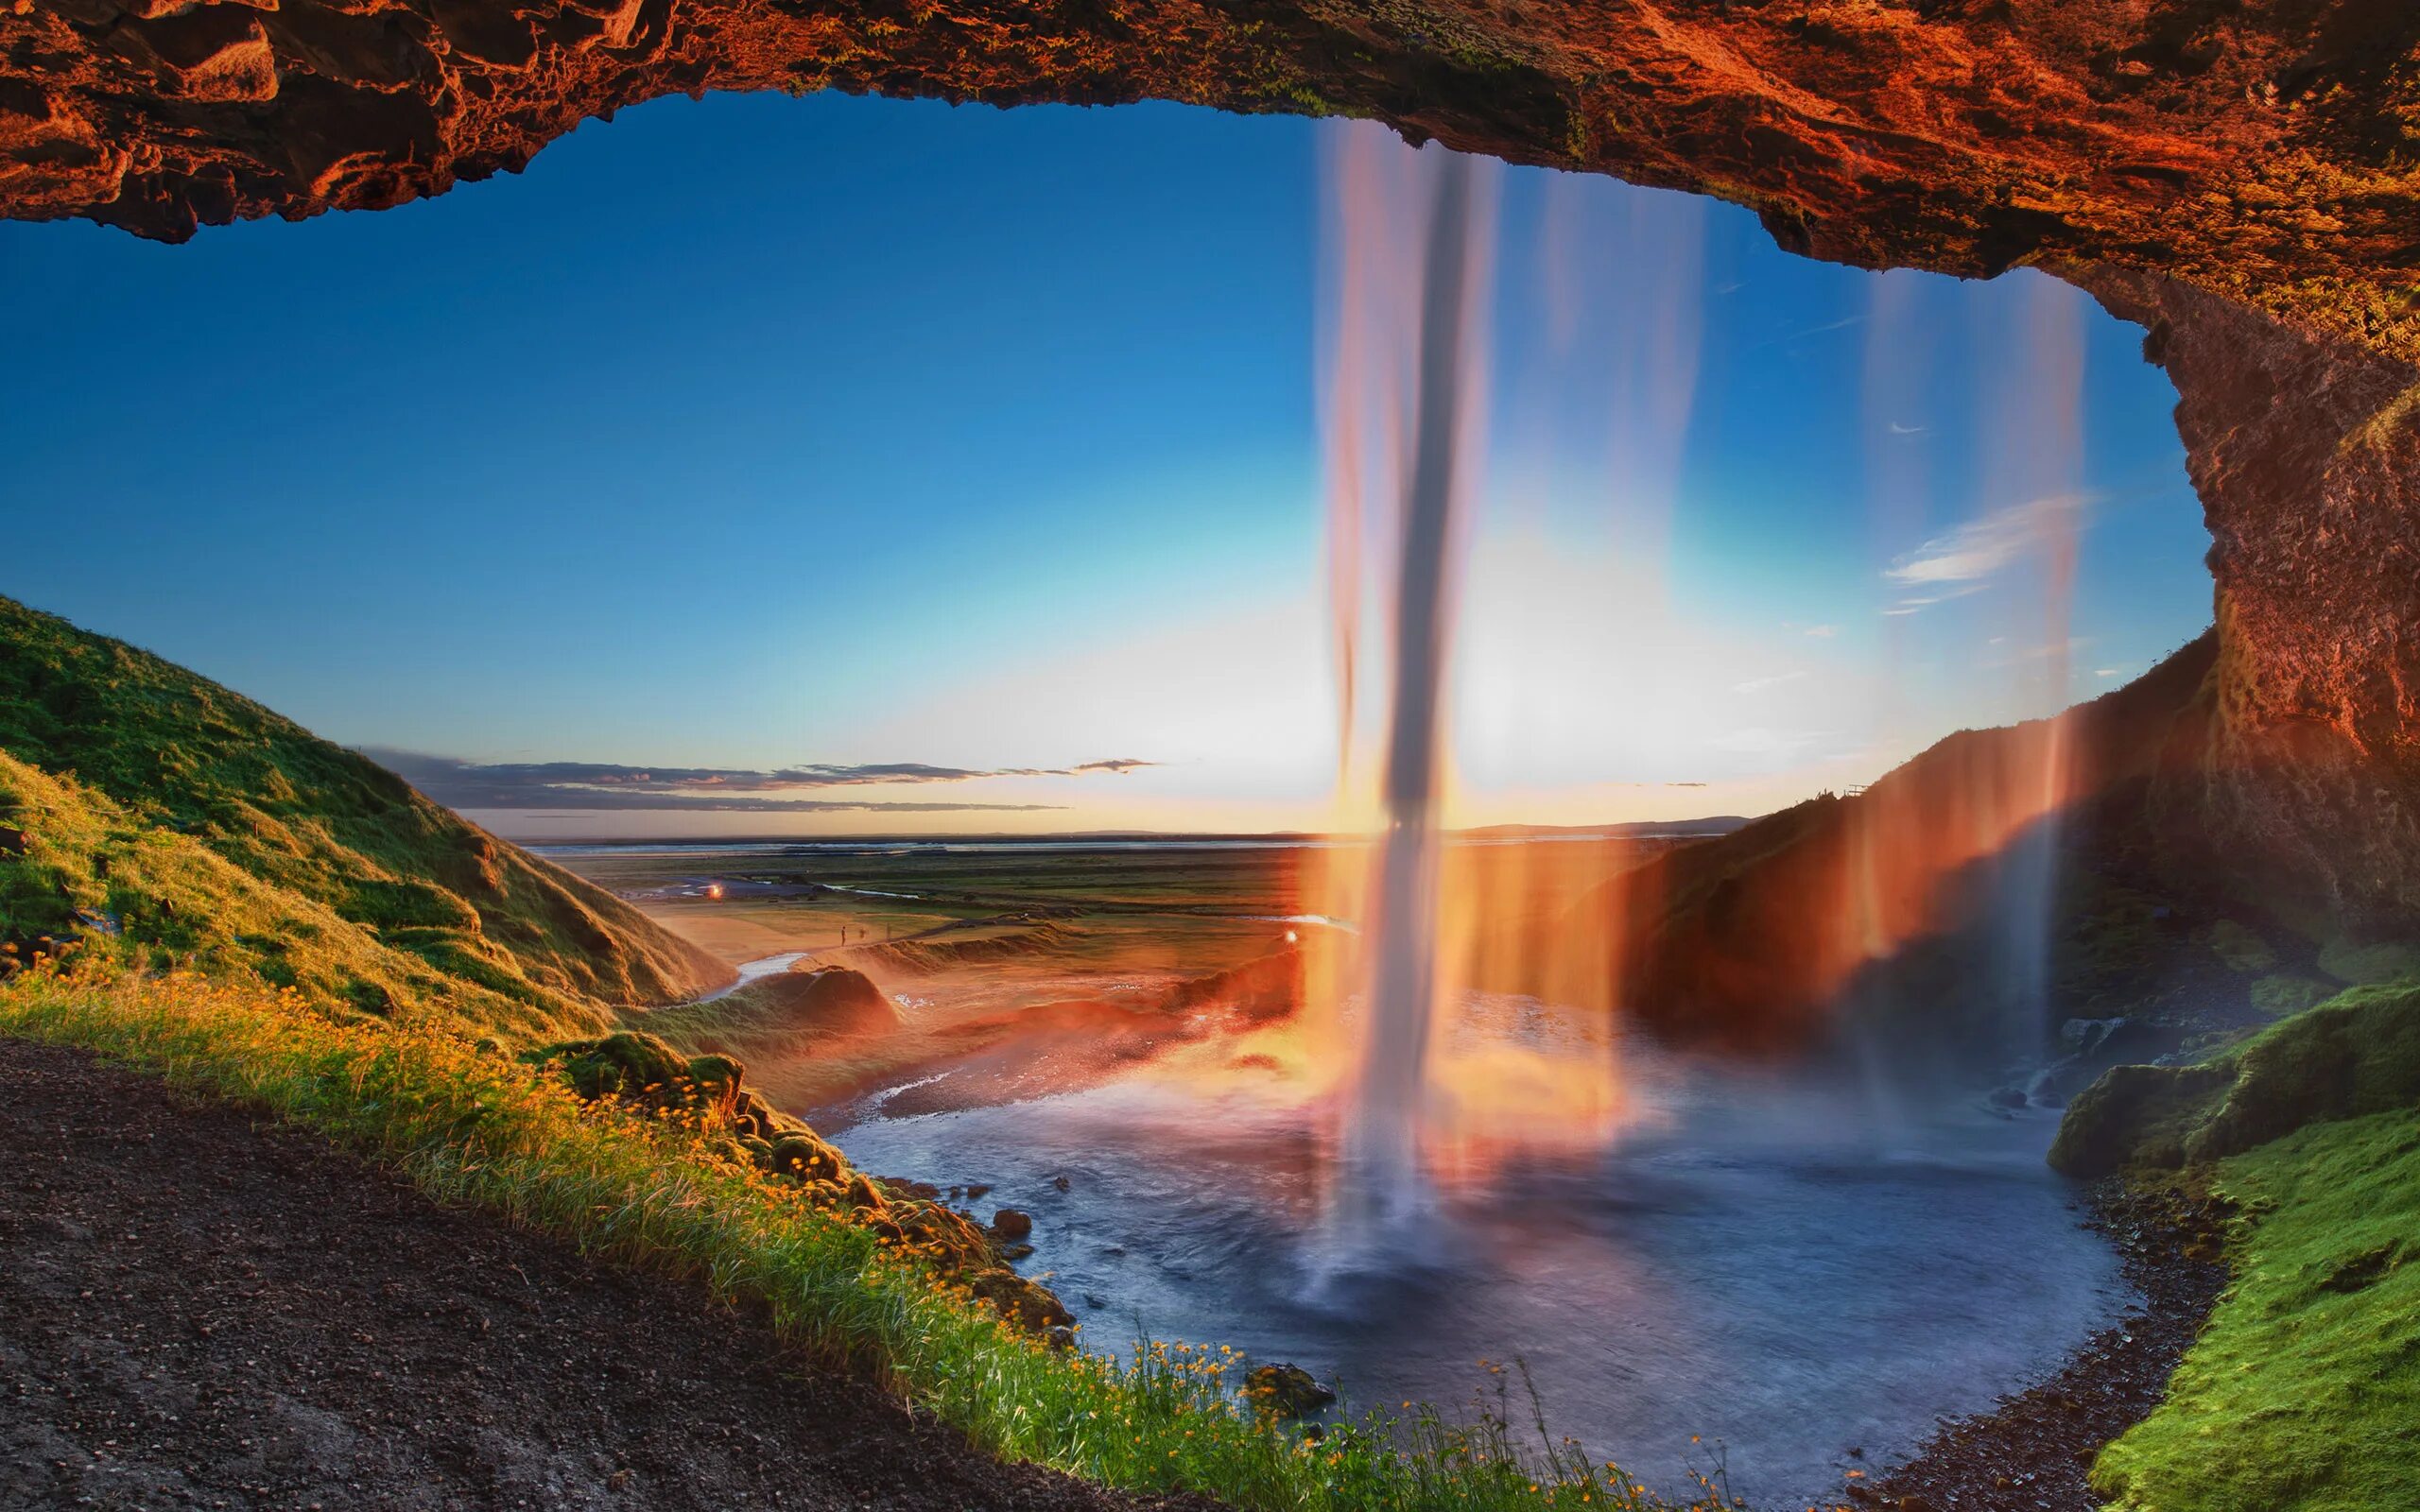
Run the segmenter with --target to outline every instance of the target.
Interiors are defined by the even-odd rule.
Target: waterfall
[[[1340,584],[1358,584],[1364,526],[1375,525],[1392,558],[1383,627],[1387,694],[1379,783],[1380,832],[1365,885],[1357,970],[1365,1022],[1343,1136],[1348,1202],[1376,1217],[1404,1211],[1418,1202],[1420,1138],[1438,993],[1440,749],[1454,558],[1485,388],[1486,351],[1479,319],[1492,241],[1490,164],[1437,147],[1417,152],[1369,128],[1345,128],[1336,148],[1343,271],[1331,410],[1331,539]],[[1359,593],[1339,593],[1342,763],[1350,759]]]

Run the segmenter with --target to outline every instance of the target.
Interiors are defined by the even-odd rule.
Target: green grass
[[[23,959],[43,936],[73,940],[79,958],[108,958],[133,970],[156,971],[181,965],[295,993],[302,1003],[331,1015],[362,1014],[409,1021],[440,1020],[480,1034],[534,1040],[593,1030],[605,1021],[601,1009],[536,989],[510,972],[445,971],[426,955],[341,915],[323,901],[254,876],[198,838],[152,824],[103,796],[0,753],[0,810],[23,835],[21,853],[0,855],[0,947]]]
[[[2171,1381],[2169,1398],[2152,1416],[2103,1451],[2093,1472],[2096,1486],[2124,1512],[2378,1512],[2420,1504],[2420,1109],[2406,1109],[2316,1125],[2220,1163],[2208,1180],[2245,1214],[2232,1249],[2235,1281]]]
[[[2063,1170],[2204,1184],[2238,1211],[2228,1247],[2234,1280],[2172,1379],[2167,1400],[2099,1456],[2093,1482],[2123,1512],[2377,1512],[2420,1504],[2420,982],[2352,988],[2195,1066],[2115,1068],[2072,1104],[2050,1157]]]
[[[0,750],[116,805],[121,817],[187,838],[268,887],[321,906],[447,977],[523,1004],[519,1018],[580,1022],[615,1006],[683,1000],[728,977],[719,966],[615,898],[468,824],[364,757],[322,740],[254,702],[147,653],[0,598]],[[19,911],[34,902],[25,885],[0,882],[15,906],[0,922],[0,938],[26,932]],[[0,825],[35,829],[33,822],[0,801]]]
[[[823,1362],[867,1372],[1000,1455],[1035,1461],[1113,1486],[1143,1491],[1207,1491],[1239,1510],[1425,1511],[1666,1506],[1563,1441],[1519,1448],[1502,1412],[1456,1421],[1421,1407],[1330,1426],[1320,1439],[1257,1414],[1232,1390],[1247,1362],[1224,1349],[1151,1343],[1128,1363],[1046,1347],[860,1226],[808,1203],[800,1189],[730,1154],[727,1134],[685,1119],[648,1118],[611,1100],[586,1105],[565,1085],[440,1022],[335,1021],[307,1009],[298,992],[186,973],[107,977],[90,969],[74,973],[25,971],[0,991],[0,1034],[84,1046],[159,1075],[182,1091],[235,1101],[324,1134],[401,1172],[436,1200],[480,1207],[569,1241],[591,1255],[694,1280],[716,1297],[758,1302],[797,1349]],[[1711,1489],[1694,1506],[1723,1505]]]

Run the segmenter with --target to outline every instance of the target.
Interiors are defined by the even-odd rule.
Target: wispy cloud
[[[1883,574],[1890,581],[1912,588],[1979,583],[2006,569],[2033,548],[2073,528],[2087,501],[2082,494],[2049,495],[2001,509],[1931,540],[1894,562]],[[1907,600],[1917,605],[1937,600]]]
[[[1733,685],[1733,691],[1737,694],[1751,695],[1801,679],[1808,675],[1805,670],[1798,670],[1747,680]]]
[[[1022,812],[1057,808],[1055,804],[802,796],[835,789],[948,784],[1000,778],[1073,777],[1127,772],[1159,764],[1128,757],[1093,761],[1068,766],[973,768],[920,764],[809,764],[775,769],[648,766],[578,762],[478,764],[455,758],[390,749],[367,749],[362,753],[403,777],[432,800],[458,809],[668,810],[786,813],[848,812]]]
[[[2098,679],[2113,679],[2122,675],[2122,669],[2118,667],[2104,667],[2094,669],[2093,676]]]
[[[1964,597],[1982,592],[1987,585],[1981,581],[1951,586],[1938,593],[1905,596],[1881,611],[1887,616],[1913,614],[1925,608]]]
[[[1887,422],[1889,433],[1897,436],[1906,437],[1924,434],[1929,429],[1926,425],[1905,425],[1893,421]]]
[[[1838,633],[1838,627],[1828,624],[1820,624],[1805,627],[1801,633],[1808,638],[1828,639],[1835,637]]]

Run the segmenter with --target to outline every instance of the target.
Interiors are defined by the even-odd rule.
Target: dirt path
[[[158,1083],[71,1052],[0,1040],[0,1507],[320,1508],[875,1508],[947,1512],[982,1508],[1130,1512],[1139,1504],[1028,1466],[1002,1467],[859,1382],[799,1368],[764,1328],[707,1303],[691,1289],[602,1267],[483,1214],[435,1208],[405,1184],[301,1132],[256,1125],[242,1112],[170,1103]]]

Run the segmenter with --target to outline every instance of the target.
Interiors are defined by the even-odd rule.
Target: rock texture
[[[2311,904],[2360,930],[2420,915],[2420,369],[2343,339],[2302,330],[2200,289],[2106,267],[2067,271],[2116,314],[2147,326],[2146,354],[2167,369],[2181,394],[2176,418],[2209,529],[2220,642],[2218,737],[2202,772],[2202,801],[2217,838],[2290,873]]]
[[[384,207],[522,164],[578,121],[671,92],[828,88],[1009,104],[1169,99],[1240,111],[1368,114],[1472,150],[1714,194],[1755,208],[1786,247],[1845,262],[1989,274],[2026,259],[2103,263],[2181,278],[2408,356],[2420,355],[2413,152],[2420,144],[2420,12],[2400,0],[970,0],[953,7],[846,0],[14,0],[0,28],[0,202],[12,216],[82,215],[171,240],[234,217]]]

